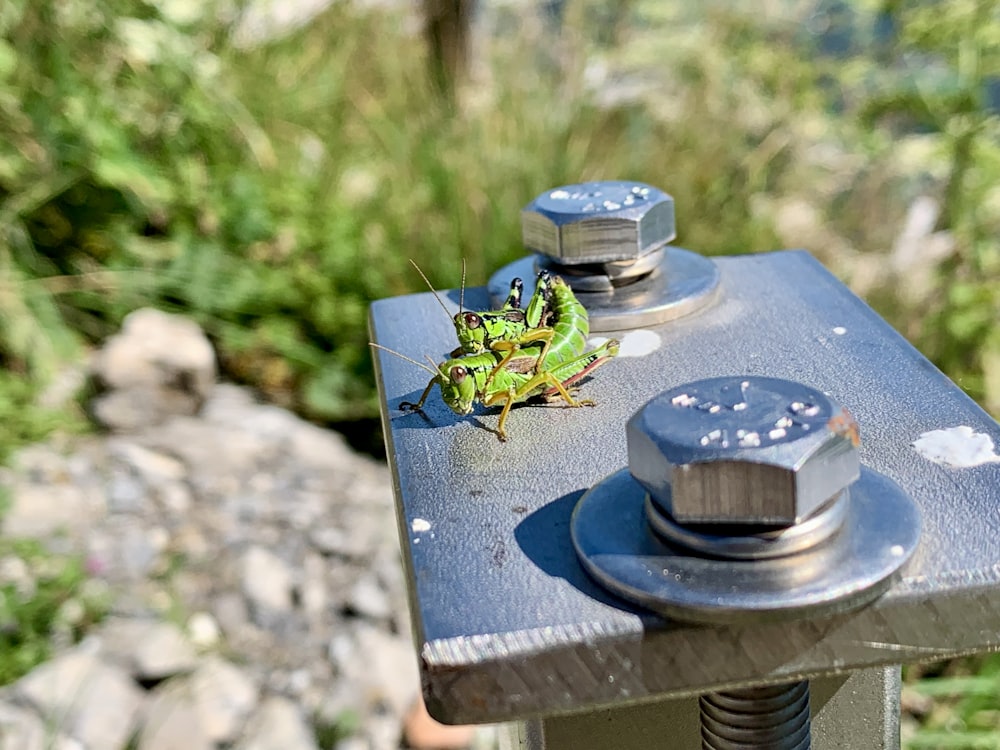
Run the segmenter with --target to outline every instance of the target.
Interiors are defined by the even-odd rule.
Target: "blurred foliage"
[[[900,35],[895,56],[907,62],[909,73],[890,91],[874,96],[868,106],[873,119],[901,115],[932,131],[949,167],[941,189],[942,209],[939,226],[951,232],[956,240],[956,253],[939,267],[940,282],[923,305],[924,327],[918,342],[926,354],[996,414],[1000,414],[1000,272],[1000,74],[1000,6],[988,0],[957,0],[948,3],[904,4],[893,16]]]
[[[0,179],[2,283],[0,353],[7,368],[40,381],[71,353],[78,337],[99,341],[130,309],[149,303],[195,316],[214,338],[228,374],[257,385],[276,400],[318,418],[344,419],[375,414],[365,321],[369,301],[416,287],[406,256],[418,260],[438,286],[454,286],[464,257],[474,282],[520,253],[517,213],[527,198],[553,184],[620,174],[671,185],[682,206],[696,207],[716,231],[689,233],[706,252],[767,248],[775,238],[751,216],[745,186],[756,178],[744,162],[746,144],[723,135],[695,138],[697,131],[657,121],[636,105],[600,106],[582,92],[583,65],[539,66],[538,51],[514,36],[490,49],[504,74],[476,92],[461,113],[442,102],[426,79],[420,42],[395,14],[362,14],[338,3],[308,27],[276,42],[248,49],[230,44],[227,27],[206,5],[199,17],[172,18],[165,9],[133,0],[87,3],[46,1],[8,3],[3,12]],[[685,99],[696,115],[703,99],[692,92]]]
[[[86,428],[82,410],[71,414],[68,410],[47,407],[38,403],[38,388],[25,378],[8,371],[0,370],[0,423],[4,428],[4,435],[0,442],[0,465],[4,464],[19,445],[40,441],[55,429],[78,432]],[[0,505],[0,516],[2,516],[2,505]]]
[[[67,645],[75,642],[102,617],[108,606],[106,591],[88,584],[87,578],[79,559],[53,558],[35,542],[0,540],[0,685],[5,685],[17,679],[48,658],[56,639]],[[20,572],[12,578],[10,573],[15,570]]]
[[[904,691],[903,704],[916,714],[919,722],[915,728],[912,720],[904,719],[903,731],[904,741],[903,746],[909,750],[971,750],[1000,748],[1000,655],[990,654],[930,664],[904,667]]]
[[[375,298],[421,289],[406,259],[414,258],[439,288],[456,285],[464,258],[473,284],[520,254],[519,208],[551,185],[612,176],[663,185],[677,198],[681,244],[709,254],[762,251],[788,244],[807,247],[863,292],[977,397],[1000,404],[1000,336],[997,332],[997,174],[996,117],[983,106],[984,84],[995,71],[996,13],[984,2],[904,3],[710,3],[697,7],[636,0],[612,12],[595,0],[567,2],[556,20],[502,7],[483,11],[470,81],[452,102],[429,79],[423,43],[407,13],[334,4],[308,24],[270,40],[240,40],[238,6],[180,0],[9,0],[0,13],[0,360],[12,376],[37,387],[85,342],[100,341],[134,308],[148,304],[194,316],[212,336],[227,374],[318,420],[344,420],[375,415],[366,326],[367,305]],[[923,305],[902,304],[879,266],[911,199],[928,190],[943,203],[939,230],[953,233],[957,246]],[[900,147],[911,136],[924,137],[920,159],[900,158]],[[878,41],[879,24],[893,32]]]

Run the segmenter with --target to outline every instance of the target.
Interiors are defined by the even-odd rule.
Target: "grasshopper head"
[[[471,413],[476,396],[476,386],[475,379],[465,366],[459,363],[459,360],[450,360],[439,365],[439,377],[438,381],[441,391],[442,399],[447,406],[459,415],[467,415]]]
[[[483,352],[485,348],[486,328],[481,317],[474,312],[467,311],[457,313],[453,319],[460,348],[465,354],[475,354]]]

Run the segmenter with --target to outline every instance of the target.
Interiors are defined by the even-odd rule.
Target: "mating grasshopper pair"
[[[503,404],[496,432],[501,442],[506,440],[505,424],[512,405],[538,396],[548,401],[561,399],[570,407],[593,406],[593,400],[575,400],[568,389],[618,353],[618,341],[609,340],[593,351],[585,352],[589,326],[587,312],[564,281],[543,271],[539,274],[534,294],[525,308],[521,309],[522,281],[513,279],[508,297],[501,309],[481,312],[464,311],[464,274],[458,312],[452,317],[460,346],[450,353],[448,360],[431,368],[376,344],[371,346],[390,352],[430,372],[432,377],[417,403],[404,402],[399,405],[405,411],[420,410],[435,385],[439,385],[443,402],[457,414],[468,415],[477,401],[488,407]],[[440,304],[447,309],[431,287]]]

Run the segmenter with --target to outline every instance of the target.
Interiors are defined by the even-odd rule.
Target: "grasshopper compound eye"
[[[474,329],[480,327],[482,321],[480,317],[476,313],[469,312],[464,315],[465,325],[470,329]]]
[[[463,382],[467,376],[468,372],[466,368],[462,366],[453,366],[449,373],[451,381],[457,384],[459,384]]]

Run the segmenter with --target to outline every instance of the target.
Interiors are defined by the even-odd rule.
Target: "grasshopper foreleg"
[[[399,406],[400,410],[405,412],[416,411],[422,411],[422,408],[428,397],[433,387],[437,382],[437,378],[432,378],[416,403],[406,401],[400,402]]]

